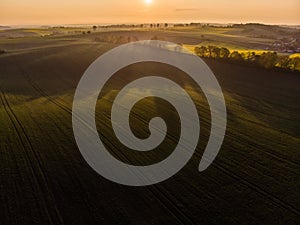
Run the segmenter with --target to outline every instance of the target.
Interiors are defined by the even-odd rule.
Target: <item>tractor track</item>
[[[260,187],[259,186],[248,181],[244,178],[234,173],[230,170],[218,164],[218,166],[215,162],[212,166],[221,171],[232,178],[239,181],[240,183],[249,188],[255,191],[263,196],[267,198],[277,205],[282,207],[292,212],[297,215],[300,215],[300,210],[292,205],[282,200],[270,193],[264,190]],[[31,76],[27,75],[23,70],[23,74],[25,78],[36,91],[40,94],[45,97],[54,104],[66,112],[72,115],[72,110],[67,106],[63,103],[62,103],[55,98],[49,95],[43,90],[38,86],[35,83],[30,77]],[[275,154],[268,152],[267,152],[269,155],[280,160],[284,161],[288,163],[295,164],[295,163],[282,158],[279,156]],[[158,190],[162,197],[165,196],[162,192],[163,191]],[[230,164],[228,164],[222,161],[223,164],[228,165]],[[196,154],[200,157],[201,157],[200,154]],[[164,197],[164,199],[169,199],[166,197]],[[192,220],[190,224],[193,224]],[[182,220],[185,221],[186,218]],[[113,143],[110,144],[114,145]],[[171,200],[168,201],[172,202]],[[265,151],[263,151],[265,154]],[[178,213],[181,214],[183,213]]]
[[[42,193],[44,205],[47,215],[51,224],[57,224],[59,221],[59,224],[64,224],[62,219],[56,206],[54,198],[48,186],[44,170],[42,165],[37,154],[34,149],[32,144],[22,124],[15,113],[11,107],[5,94],[0,87],[0,99],[3,106],[15,130],[21,144],[32,173],[34,179],[39,188]],[[54,208],[55,215],[51,215],[49,207],[47,202],[51,202]]]
[[[189,225],[190,223],[191,225],[196,224],[179,209],[178,209],[177,205],[172,202],[172,200],[168,199],[165,194],[156,187],[156,192],[155,190],[151,190],[149,189],[155,199],[157,199],[165,208],[168,211],[173,215],[176,220],[182,224],[187,224],[187,220]],[[62,103],[58,101],[57,100],[46,93],[39,87],[35,84],[29,76],[24,73],[23,73],[26,79],[37,92],[48,99],[51,102],[60,108],[64,111],[72,115],[72,111],[66,106]],[[164,202],[157,196],[161,196],[167,202]],[[117,150],[117,148],[114,144],[110,142],[113,146],[114,145]],[[125,155],[121,153],[123,157],[127,157]],[[82,121],[82,119],[78,118],[78,119]],[[116,153],[116,154],[120,155],[117,153]]]

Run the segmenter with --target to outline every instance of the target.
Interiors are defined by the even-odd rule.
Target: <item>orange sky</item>
[[[41,25],[62,24],[125,23],[175,22],[235,22],[233,23],[258,22],[272,24],[300,24],[300,0],[253,0],[249,1],[237,0],[152,0],[152,4],[146,4],[144,0],[67,0],[0,0],[0,25]]]

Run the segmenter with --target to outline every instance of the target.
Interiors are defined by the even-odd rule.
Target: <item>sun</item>
[[[145,3],[149,5],[150,4],[152,3],[152,0],[144,0]]]

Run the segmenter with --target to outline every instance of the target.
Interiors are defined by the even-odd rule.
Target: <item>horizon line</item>
[[[251,21],[247,22],[215,22],[201,21],[203,22],[196,21],[192,21],[188,22],[184,21],[180,22],[168,22],[157,21],[153,22],[127,22],[119,23],[115,22],[109,23],[104,23],[94,22],[88,23],[63,23],[43,24],[0,24],[0,28],[3,27],[12,27],[33,26],[37,27],[50,26],[85,26],[94,25],[101,26],[122,25],[129,25],[150,24],[155,24],[159,23],[160,24],[164,24],[166,23],[174,25],[179,24],[193,24],[191,23],[200,24],[211,24],[228,25],[232,25],[239,24],[243,25],[250,24],[273,25],[282,26],[300,26],[300,22],[299,24],[295,23],[274,23],[254,22]]]

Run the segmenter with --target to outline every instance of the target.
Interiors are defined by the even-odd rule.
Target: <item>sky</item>
[[[0,0],[0,25],[48,25],[71,24],[98,24],[131,23],[152,23],[156,22],[179,23],[199,22],[222,23],[241,23],[254,22],[270,24],[287,24],[300,25],[300,0],[196,0],[100,0]]]

